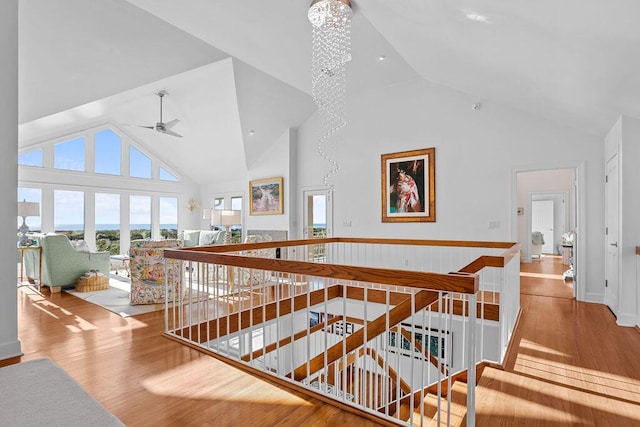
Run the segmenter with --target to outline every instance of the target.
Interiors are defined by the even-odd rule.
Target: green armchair
[[[97,270],[108,276],[110,252],[85,252],[77,251],[66,236],[61,234],[36,234],[32,236],[42,248],[42,278],[38,277],[39,251],[26,251],[24,260],[26,274],[29,280],[39,279],[41,284],[50,287],[52,292],[59,292],[62,287],[75,285],[78,277],[89,270]]]

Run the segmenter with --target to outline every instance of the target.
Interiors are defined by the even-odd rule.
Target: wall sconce
[[[187,202],[187,208],[190,212],[194,212],[196,210],[200,208],[200,203],[196,200],[192,198]]]

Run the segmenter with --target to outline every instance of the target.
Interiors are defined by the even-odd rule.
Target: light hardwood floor
[[[561,265],[561,258],[547,258],[541,263],[522,264],[521,306],[523,311],[514,339],[514,349],[506,363],[506,371],[486,369],[477,389],[477,426],[519,425],[536,426],[640,426],[640,334],[633,328],[618,327],[612,314],[604,305],[577,302],[571,297],[572,287],[570,283],[563,283],[561,274],[568,267]]]
[[[0,366],[41,357],[49,357],[66,371],[110,411],[130,426],[292,426],[333,425],[372,426],[376,424],[294,391],[272,384],[161,336],[163,325],[163,312],[157,312],[126,319],[67,294],[38,293],[25,286],[18,293],[19,335],[25,355],[21,358],[0,362]],[[572,288],[557,277],[566,269],[559,258],[550,258],[541,263],[523,264],[522,315],[514,340],[516,346],[503,371],[487,368],[477,390],[477,426],[516,425],[541,426],[596,425],[610,426],[640,425],[640,335],[635,329],[617,327],[611,313],[602,305],[576,302],[571,296]]]

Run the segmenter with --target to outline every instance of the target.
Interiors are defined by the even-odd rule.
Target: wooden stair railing
[[[428,345],[424,350],[422,347],[411,335],[411,333],[404,328],[399,327],[401,333],[404,338],[413,343],[417,351],[424,354],[424,356],[428,357],[430,363],[435,367],[439,369],[444,376],[448,376],[448,370],[445,365],[436,357],[432,355],[430,351]]]
[[[268,345],[251,353],[243,355],[240,359],[246,362],[255,359],[273,351],[280,347],[290,344],[292,341],[296,341],[308,335],[307,332],[310,334],[320,331],[325,327],[325,323],[323,322],[309,328],[309,330],[304,329],[294,334],[293,339],[290,335],[277,342]],[[326,321],[326,326],[329,326],[339,321],[343,320],[343,316],[336,316]]]
[[[411,393],[411,386],[403,379],[402,379],[392,367],[386,363],[385,359],[374,350],[376,349],[366,348],[366,354],[376,361],[379,367],[385,369],[385,364],[388,371],[388,375],[391,380],[400,384],[400,389],[405,393]],[[355,352],[353,352],[348,355],[346,364],[343,364],[343,360],[338,361],[338,371],[340,372],[344,371],[348,367],[354,365],[356,360]],[[365,350],[362,346],[358,351],[358,357],[362,357],[365,353]]]
[[[387,313],[382,315],[368,323],[362,328],[353,333],[343,341],[332,346],[324,352],[314,357],[307,363],[301,365],[293,370],[293,379],[297,381],[301,381],[309,376],[314,374],[320,370],[325,364],[325,356],[327,364],[333,363],[344,355],[343,351],[349,353],[364,345],[365,332],[368,341],[388,331],[387,330],[387,320],[389,327],[396,326],[414,313],[421,310],[439,299],[439,292],[427,291],[420,291],[414,295],[415,305],[412,311],[412,299],[410,296]]]

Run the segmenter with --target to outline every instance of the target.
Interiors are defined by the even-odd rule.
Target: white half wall
[[[17,310],[17,287],[13,284],[17,282],[16,218],[17,210],[16,198],[17,184],[18,122],[18,0],[8,0],[0,3],[0,54],[3,64],[0,74],[0,92],[4,98],[0,106],[0,142],[4,159],[3,166],[0,170],[0,188],[5,202],[0,205],[0,233],[3,237],[0,241],[0,273],[3,279],[3,286],[0,286],[0,360],[16,356],[22,354],[20,341],[18,339]]]
[[[481,240],[517,240],[515,191],[512,187],[512,171],[566,167],[584,164],[585,176],[585,228],[580,241],[585,247],[585,294],[602,295],[604,286],[603,239],[604,167],[601,138],[508,108],[487,102],[476,112],[471,107],[477,98],[426,81],[416,80],[374,91],[347,96],[347,126],[343,129],[338,154],[342,169],[335,175],[334,226],[336,236],[370,236],[390,238],[415,238]],[[436,147],[436,223],[381,223],[381,154],[429,147]],[[328,166],[316,152],[318,133],[318,118],[314,114],[298,131],[298,189],[320,185]],[[489,228],[489,222],[498,223],[498,227]]]

